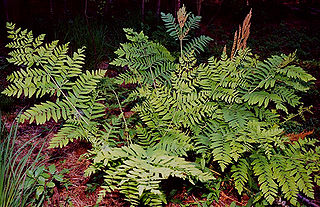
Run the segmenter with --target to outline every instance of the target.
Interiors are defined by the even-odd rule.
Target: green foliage
[[[233,179],[236,188],[240,194],[248,190],[253,190],[251,205],[272,204],[279,195],[297,206],[297,194],[302,193],[309,197],[313,197],[313,182],[319,183],[319,171],[320,149],[315,140],[306,139],[293,142],[287,137],[281,125],[293,117],[292,113],[296,107],[300,107],[299,115],[303,109],[299,94],[308,90],[311,82],[315,79],[295,63],[295,54],[283,55],[275,55],[262,61],[247,48],[239,51],[230,59],[224,51],[220,58],[212,57],[204,63],[198,63],[196,55],[203,50],[211,39],[205,36],[196,37],[190,40],[190,31],[199,27],[201,18],[185,11],[184,7],[178,11],[178,21],[170,14],[162,14],[168,34],[180,42],[180,56],[178,62],[163,45],[149,40],[143,32],[138,33],[130,29],[124,29],[129,42],[121,44],[111,65],[127,67],[126,71],[114,79],[104,78],[100,89],[96,90],[98,82],[106,73],[101,70],[83,73],[81,69],[84,61],[83,49],[79,49],[73,56],[68,56],[68,44],[58,45],[57,41],[43,45],[44,35],[34,39],[32,33],[25,30],[15,29],[14,25],[8,23],[9,37],[14,40],[6,46],[13,49],[8,61],[24,68],[7,77],[11,84],[3,93],[10,96],[41,97],[48,95],[55,97],[55,101],[50,100],[30,108],[21,116],[22,120],[27,120],[41,124],[49,120],[64,120],[64,125],[52,140],[50,147],[64,146],[74,139],[86,139],[93,146],[87,155],[93,162],[86,171],[86,176],[101,172],[104,176],[104,182],[97,202],[99,203],[107,193],[116,190],[120,191],[133,206],[143,205],[160,206],[167,201],[161,187],[161,182],[170,177],[177,177],[193,183],[197,181],[205,182],[214,179],[210,169],[228,175]],[[132,110],[137,113],[139,119],[127,117],[123,107],[133,100],[135,105]],[[115,84],[132,83],[137,87],[128,95]],[[115,116],[109,112],[105,113],[103,102],[111,109],[117,109],[119,115]]]
[[[65,125],[51,141],[50,147],[64,146],[74,139],[88,139],[97,136],[97,128],[99,124],[93,120],[104,115],[104,105],[98,102],[102,100],[97,95],[95,89],[100,79],[105,75],[105,71],[101,70],[82,72],[82,66],[84,63],[84,48],[80,49],[71,56],[68,55],[68,44],[58,45],[58,41],[54,41],[46,44],[43,43],[45,35],[40,35],[35,39],[31,31],[16,29],[14,24],[8,23],[7,25],[9,37],[12,41],[5,46],[14,50],[9,53],[8,63],[9,62],[22,67],[21,71],[15,71],[6,78],[11,84],[1,93],[10,96],[22,97],[20,96],[30,97],[34,96],[37,98],[47,95],[55,97],[55,101],[46,101],[32,107],[24,112],[21,116],[21,121],[29,120],[30,123],[35,122],[38,124],[42,124],[52,119],[57,122],[62,119],[66,121]]]
[[[53,193],[53,188],[57,185],[54,183],[65,183],[68,181],[63,178],[63,173],[67,172],[66,170],[59,172],[56,170],[56,166],[53,164],[47,167],[43,166],[37,167],[35,171],[28,170],[27,172],[27,176],[25,181],[27,188],[30,186],[34,186],[36,187],[35,196],[34,200],[31,201],[34,207],[35,206],[41,206],[44,201],[48,200],[49,203],[49,198],[51,197]]]
[[[97,91],[97,85],[99,81],[105,74],[103,70],[81,72],[84,61],[84,49],[80,49],[71,56],[68,55],[68,44],[58,45],[58,40],[43,46],[44,34],[34,39],[31,31],[16,29],[13,24],[7,24],[9,36],[13,41],[6,46],[14,49],[10,54],[9,62],[23,67],[7,77],[11,84],[1,93],[9,96],[42,97],[46,95],[53,96],[54,100],[43,102],[32,107],[24,112],[21,116],[22,121],[28,120],[32,123],[42,124],[51,119],[55,121],[64,120],[64,125],[52,139],[49,147],[62,147],[75,139],[85,139],[91,143],[92,148],[87,155],[93,159],[93,163],[87,170],[87,175],[100,171],[105,172],[105,183],[99,197],[98,203],[107,191],[117,189],[124,193],[129,201],[133,204],[143,203],[149,205],[160,205],[165,201],[165,197],[161,190],[160,182],[170,176],[189,180],[191,182],[199,180],[205,181],[213,178],[207,173],[202,172],[197,165],[177,156],[182,154],[186,155],[187,148],[192,146],[185,144],[186,139],[191,140],[186,134],[182,134],[176,129],[170,129],[158,144],[156,139],[152,141],[152,147],[133,144],[143,142],[132,138],[138,133],[141,138],[143,131],[129,129],[129,124],[121,105],[119,97],[115,90],[115,85],[111,79],[105,78],[103,84],[106,89]],[[143,33],[138,34],[127,28],[127,38],[133,43],[123,44],[116,54],[124,57],[113,62],[117,65],[122,66],[129,64],[128,59],[134,62],[129,68],[140,72],[130,78],[136,78],[141,85],[155,83],[170,79],[170,72],[174,70],[174,59],[164,47],[156,43],[151,42]],[[116,99],[120,112],[119,116],[107,115],[107,120],[103,120],[105,107],[102,103],[106,100],[100,97],[100,93],[109,98]],[[37,199],[44,199],[44,190],[46,182],[38,183]],[[107,101],[109,107],[114,107],[114,103]],[[128,147],[119,147],[126,143]],[[52,186],[52,182],[48,181],[48,185]],[[144,75],[144,79],[139,78]],[[29,174],[33,177],[37,176]]]
[[[118,57],[110,63],[113,65],[120,66],[127,66],[130,70],[125,73],[121,74],[117,78],[117,83],[121,84],[123,82],[127,83],[150,84],[159,81],[164,82],[162,81],[170,79],[170,74],[174,69],[174,64],[171,63],[174,59],[167,50],[167,49],[158,43],[151,42],[141,31],[139,34],[135,32],[131,29],[124,29],[126,36],[130,43],[123,43],[119,49],[114,52]]]
[[[17,141],[18,122],[13,123],[8,133],[5,127],[0,118],[0,121],[0,189],[0,206],[3,207],[27,206],[30,204],[32,196],[36,191],[36,186],[33,184],[29,184],[24,181],[28,175],[27,171],[34,173],[41,164],[42,159],[40,155],[44,144],[40,148],[39,152],[34,156],[33,154],[36,148],[39,144],[35,144],[29,148],[29,145],[34,142],[36,137],[32,138],[21,146],[16,147]],[[42,202],[39,202],[39,205],[42,205]]]
[[[126,75],[125,83],[138,83],[138,87],[129,96],[139,100],[133,110],[137,112],[143,123],[136,127],[137,133],[134,142],[143,146],[148,146],[154,150],[164,150],[172,156],[185,156],[192,151],[197,153],[199,163],[204,170],[213,163],[218,163],[221,171],[230,174],[234,181],[236,188],[240,194],[246,189],[248,182],[255,181],[259,187],[254,203],[258,204],[263,197],[271,205],[277,196],[283,196],[293,204],[297,205],[297,194],[301,192],[312,198],[313,194],[312,173],[317,178],[318,167],[314,167],[319,160],[318,147],[314,147],[316,141],[307,139],[293,143],[284,135],[284,131],[281,127],[281,119],[287,120],[286,116],[290,119],[292,109],[302,105],[299,94],[308,90],[311,81],[316,80],[295,63],[295,54],[283,55],[275,55],[262,61],[248,49],[241,50],[231,60],[224,52],[220,58],[210,57],[207,63],[198,64],[195,56],[206,44],[207,39],[200,37],[188,43],[190,47],[182,45],[182,41],[188,35],[189,29],[196,28],[200,19],[180,11],[179,25],[171,14],[161,14],[168,32],[173,37],[180,41],[181,51],[181,56],[178,64],[169,59],[162,63],[164,68],[167,64],[175,65],[174,69],[165,81],[160,79],[155,80],[151,75],[137,81],[136,75]],[[145,47],[124,49],[122,44],[121,48],[116,52],[118,56],[112,64],[130,67],[129,71],[124,74],[139,74],[145,71],[142,65],[150,62],[141,61],[137,64],[135,58],[130,59],[131,51],[138,51]],[[130,33],[134,36],[127,37],[130,41],[142,39],[147,40],[143,33]],[[150,56],[157,55],[161,58],[165,54],[157,54],[150,52]],[[119,83],[125,81],[120,74]],[[148,57],[147,49],[142,57]],[[313,167],[308,167],[311,162]],[[280,114],[286,115],[280,118]],[[307,155],[314,153],[312,157]]]
[[[100,151],[96,152],[93,167],[87,170],[87,174],[95,173],[98,169],[107,168],[103,171],[107,174],[104,177],[105,184],[101,187],[105,190],[100,191],[100,200],[104,197],[106,192],[117,190],[126,195],[126,199],[133,205],[139,205],[140,199],[145,205],[152,206],[162,206],[162,202],[166,203],[165,195],[163,193],[160,189],[160,182],[165,179],[168,179],[170,176],[177,177],[194,182],[194,180],[206,181],[213,178],[208,174],[203,172],[197,168],[195,164],[187,161],[180,157],[168,155],[166,151],[162,150],[155,150],[151,148],[146,150],[141,146],[133,144],[134,145],[124,146],[120,148],[105,148]]]

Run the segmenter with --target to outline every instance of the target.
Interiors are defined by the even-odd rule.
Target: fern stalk
[[[116,92],[112,89],[112,91],[114,94],[117,100],[118,106],[119,104],[119,109],[122,115],[123,120],[125,125],[125,129],[128,133],[127,135],[128,145],[132,144],[131,139],[129,132],[129,130],[127,122],[123,111],[122,108],[120,101]]]
[[[180,40],[180,47],[181,59],[183,56],[183,45],[182,44],[183,40],[181,38]]]
[[[86,121],[82,115],[74,105],[65,94],[60,87],[53,77],[52,77],[49,72],[48,74],[50,78],[56,86],[61,93],[66,99],[68,102],[74,109],[80,118],[89,126],[89,123]]]

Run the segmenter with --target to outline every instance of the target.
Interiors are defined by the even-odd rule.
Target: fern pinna
[[[167,30],[172,37],[180,41],[180,56],[178,64],[169,59],[164,62],[160,62],[156,70],[168,71],[165,79],[156,79],[149,74],[149,81],[137,81],[136,76],[126,75],[131,73],[140,74],[144,72],[140,66],[144,61],[138,63],[131,59],[129,51],[138,51],[137,45],[131,44],[127,53],[115,53],[119,56],[111,63],[115,65],[129,66],[129,71],[117,78],[118,82],[137,83],[139,87],[131,93],[130,97],[138,97],[140,101],[134,107],[141,119],[142,124],[137,126],[135,143],[156,150],[164,150],[171,155],[178,156],[187,156],[187,152],[194,151],[199,157],[198,161],[203,170],[215,163],[219,165],[221,171],[230,174],[239,193],[249,188],[248,184],[249,180],[255,180],[259,186],[260,192],[253,193],[255,206],[261,201],[272,204],[279,195],[296,206],[298,193],[302,193],[312,198],[314,181],[319,182],[319,147],[315,147],[316,141],[311,139],[300,140],[296,143],[291,142],[281,127],[282,120],[287,120],[286,116],[293,117],[290,113],[294,107],[301,106],[299,93],[307,91],[311,81],[316,80],[295,63],[295,53],[287,55],[275,55],[265,60],[259,60],[246,45],[234,46],[232,56],[228,57],[225,49],[220,58],[212,57],[205,63],[197,63],[196,54],[212,39],[200,37],[185,43],[189,30],[198,27],[199,17],[188,14],[183,7],[178,13],[178,21],[170,14],[161,14]],[[246,19],[242,29],[247,36],[238,36],[234,41],[248,40],[251,12]],[[130,41],[137,39],[142,33],[134,33],[135,38],[130,37]],[[167,65],[176,65],[168,70]],[[124,51],[123,44],[119,50]],[[143,55],[148,57],[148,53]]]

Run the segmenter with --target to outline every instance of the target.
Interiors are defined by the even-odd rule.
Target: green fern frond
[[[50,141],[49,149],[50,148],[60,147],[60,148],[64,147],[68,144],[74,140],[82,139],[83,140],[90,140],[90,136],[95,136],[95,133],[97,133],[97,129],[93,129],[96,127],[96,124],[92,122],[89,127],[80,120],[67,120],[66,124],[61,128],[58,132]]]
[[[273,175],[273,171],[272,164],[263,156],[257,154],[253,154],[250,158],[255,159],[251,163],[253,167],[253,171],[256,176],[258,176],[258,183],[260,184],[260,188],[263,195],[270,205],[273,203],[277,195],[278,191],[278,186],[275,181],[275,177]]]
[[[164,21],[166,29],[167,29],[167,31],[171,37],[175,38],[177,41],[179,37],[179,29],[178,29],[179,27],[177,23],[175,23],[175,19],[172,14],[168,13],[169,14],[161,13],[161,19]]]
[[[133,206],[137,206],[141,202],[146,205],[159,206],[167,202],[160,187],[160,182],[165,179],[171,176],[186,179],[193,183],[193,179],[205,181],[213,178],[208,174],[204,173],[191,163],[186,161],[182,158],[167,155],[166,151],[149,149],[145,151],[140,145],[131,145],[120,148],[106,148],[97,154],[95,165],[99,164],[101,162],[108,163],[109,168],[103,172],[107,173],[104,177],[106,185],[104,187],[101,197],[106,193],[116,189],[125,194],[126,198]],[[120,160],[120,163],[115,161]]]
[[[196,139],[197,139],[197,146],[196,148],[198,152],[199,153],[203,154],[204,152],[208,153],[209,151],[209,155],[213,160],[218,162],[222,171],[224,171],[227,166],[231,163],[233,162],[231,161],[239,156],[231,152],[232,151],[230,139],[229,138],[229,141],[227,137],[231,137],[235,136],[226,128],[225,129],[227,130],[220,131],[219,128],[219,123],[215,122],[212,122],[207,125],[206,130],[202,135],[198,135]]]
[[[21,122],[23,122],[28,119],[30,124],[34,121],[38,124],[43,124],[51,119],[51,118],[55,120],[56,122],[62,118],[66,120],[71,114],[74,114],[72,106],[66,101],[59,101],[55,103],[50,101],[47,101],[47,102],[36,105],[27,110],[22,114],[21,118]]]
[[[192,138],[179,130],[169,129],[161,133],[160,136],[161,136],[158,143],[153,147],[156,149],[160,149],[167,152],[167,153],[171,155],[182,156],[187,156],[187,152],[191,150],[193,147],[191,143]]]
[[[198,55],[201,51],[202,53],[210,41],[214,40],[213,39],[207,36],[202,35],[200,36],[195,38],[188,42],[184,48],[184,53],[190,53],[193,49]]]
[[[7,87],[2,93],[8,96],[17,96],[18,98],[22,95],[29,98],[33,96],[34,94],[37,98],[46,95],[44,94],[48,94],[52,95],[59,91],[58,90],[55,84],[51,82],[50,78],[51,77],[42,70],[38,69],[26,69],[25,72],[22,68],[21,71],[17,71],[8,76],[7,78],[12,84]]]
[[[232,166],[231,171],[233,174],[232,173],[232,178],[233,178],[235,183],[235,187],[240,195],[243,191],[245,185],[248,181],[249,177],[250,164],[248,163],[246,159],[240,159],[237,164]]]
[[[116,82],[120,84],[124,82],[127,83],[133,83],[146,84],[155,83],[160,80],[169,79],[171,73],[175,67],[172,62],[174,59],[166,48],[159,44],[148,40],[148,38],[141,32],[139,34],[130,30],[124,30],[128,32],[127,37],[133,42],[121,44],[121,47],[114,53],[119,56],[109,64],[123,67],[128,65],[129,70],[125,73],[119,75]],[[143,34],[143,38],[139,37]]]
[[[9,23],[6,24],[6,25],[8,32],[8,38],[14,40],[14,41],[7,44],[6,47],[14,49],[22,49],[28,47],[32,46],[32,44],[33,40],[34,40],[32,31],[25,30],[21,30],[21,28],[16,29],[15,24]],[[43,41],[43,36],[39,36],[36,40],[39,42],[42,38]],[[19,50],[21,51],[23,50]]]
[[[85,57],[84,52],[85,47],[82,48],[77,50],[77,52],[74,52],[72,58],[68,56],[66,56],[67,60],[65,60],[65,61],[69,68],[67,71],[67,78],[75,77],[80,74],[81,74],[82,70],[82,66],[84,65]]]
[[[26,97],[41,97],[48,93],[51,96],[56,96],[56,102],[49,101],[38,104],[25,111],[21,116],[20,121],[36,122],[38,124],[42,124],[51,119],[57,122],[62,119],[68,122],[64,126],[52,140],[50,147],[64,146],[74,139],[84,139],[93,141],[97,137],[101,137],[101,133],[98,133],[98,123],[93,120],[103,116],[105,108],[103,104],[99,103],[103,100],[97,96],[96,90],[99,80],[104,76],[106,71],[100,70],[90,72],[82,73],[82,66],[84,63],[84,47],[76,51],[71,58],[68,55],[68,44],[58,45],[58,40],[47,44],[43,44],[44,36],[46,35],[41,35],[34,39],[32,33],[26,30],[16,29],[15,25],[8,23],[7,25],[9,36],[13,41],[6,46],[13,49],[9,54],[8,62],[24,67],[19,71],[14,72],[6,78],[11,83],[2,93],[7,95],[20,97],[22,94]]]

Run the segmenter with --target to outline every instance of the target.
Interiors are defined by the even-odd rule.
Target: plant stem
[[[257,88],[258,90],[259,85],[257,85],[254,89],[249,92],[249,94],[253,93]],[[264,81],[266,81],[272,76],[268,76],[266,80]]]
[[[184,40],[180,39],[180,46],[181,58],[183,57],[183,44],[182,46],[183,41]]]
[[[153,82],[153,85],[156,90],[155,78],[152,71],[151,67],[149,67],[149,71],[150,70]]]
[[[122,116],[125,126],[126,131],[128,131],[130,131],[128,129],[127,121],[126,121],[124,113],[122,109],[122,107],[120,101],[116,92],[112,89],[112,91],[115,95],[119,106],[119,108],[122,114]],[[131,143],[131,139],[129,133],[129,132],[128,133],[128,141],[130,145]]]
[[[58,83],[55,80],[51,75],[50,73],[46,73],[48,74],[50,78],[56,86],[61,93],[66,99],[75,110],[76,112],[83,121],[89,126],[89,123],[86,121],[82,115],[74,105],[65,94],[62,90]]]

